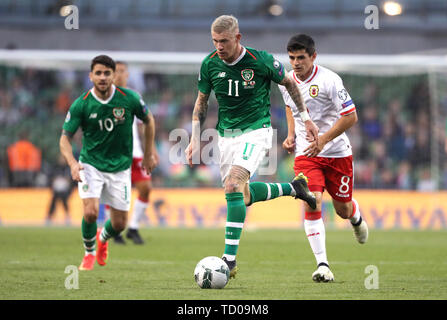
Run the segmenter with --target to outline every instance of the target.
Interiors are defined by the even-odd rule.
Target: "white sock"
[[[148,202],[144,202],[137,198],[134,204],[132,215],[129,224],[129,228],[132,229],[138,229],[139,227],[139,222],[145,215],[146,210],[148,206]]]
[[[231,255],[225,254],[221,257],[223,258],[223,257],[227,258],[227,261],[234,261],[236,257],[235,255]]]
[[[352,215],[349,219],[352,224],[356,224],[359,220],[361,216],[358,203],[354,198],[352,198],[353,208],[354,211]]]
[[[304,219],[304,229],[317,262],[317,265],[323,263],[328,264],[326,253],[325,240],[325,227],[322,218],[315,220],[310,220]]]

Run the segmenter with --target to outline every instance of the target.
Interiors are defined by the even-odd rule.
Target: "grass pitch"
[[[129,241],[124,247],[110,242],[108,264],[104,268],[96,264],[94,270],[79,272],[79,289],[66,290],[65,281],[70,274],[64,272],[67,266],[80,264],[83,254],[80,228],[25,228],[1,227],[0,232],[0,300],[15,299],[97,299],[202,300],[243,300],[356,299],[447,299],[447,257],[446,245],[447,235],[445,231],[379,231],[371,230],[368,244],[361,245],[356,242],[351,231],[327,231],[326,236],[328,257],[336,281],[332,283],[314,283],[310,278],[316,267],[315,260],[303,230],[244,230],[238,254],[239,273],[223,290],[201,290],[194,281],[193,273],[196,263],[205,256],[222,254],[224,245],[224,229],[178,229],[146,228],[141,230],[146,244],[138,247]],[[365,289],[365,280],[370,274],[365,272],[365,268],[371,264],[378,268],[379,289]]]

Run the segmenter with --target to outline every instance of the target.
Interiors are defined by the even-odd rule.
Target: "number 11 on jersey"
[[[228,80],[229,85],[228,92],[228,96],[232,96],[232,84],[233,80],[231,79]],[[235,80],[234,82],[235,86],[235,97],[239,97],[238,91],[238,86],[239,80]]]

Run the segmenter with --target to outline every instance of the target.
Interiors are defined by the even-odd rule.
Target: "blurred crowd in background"
[[[445,125],[439,130],[432,130],[432,115],[428,75],[382,77],[341,74],[347,89],[356,104],[359,121],[348,133],[353,147],[355,188],[412,190],[427,191],[447,188],[446,141]],[[72,102],[91,87],[87,71],[47,71],[0,66],[0,187],[54,187],[55,171],[60,172],[59,139],[65,116]],[[221,187],[219,165],[197,165],[191,168],[180,161],[176,163],[167,160],[183,156],[174,146],[179,145],[179,140],[172,136],[173,130],[180,128],[190,132],[191,126],[191,117],[197,92],[196,75],[150,74],[131,67],[129,87],[141,93],[156,119],[156,142],[161,161],[159,166],[153,173],[154,187]],[[277,167],[274,174],[264,176],[257,174],[254,180],[287,182],[293,178],[293,155],[289,155],[281,146],[287,132],[284,105],[276,85],[272,83],[272,126],[277,130],[276,151]],[[217,101],[211,97],[205,128],[214,128],[217,121]],[[440,97],[436,121],[445,123],[447,111],[447,100]],[[74,153],[79,154],[82,142],[80,131],[73,140]],[[20,151],[30,154],[31,163],[21,163],[16,154]],[[275,148],[272,149],[270,157],[275,156]],[[433,177],[434,171],[439,176]]]

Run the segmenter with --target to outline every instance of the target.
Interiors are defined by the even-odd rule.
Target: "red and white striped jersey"
[[[330,70],[319,65],[314,65],[311,75],[306,80],[300,81],[292,69],[288,74],[295,80],[304,100],[304,103],[313,122],[319,127],[319,136],[331,129],[338,119],[355,111],[356,107],[347,91],[344,87],[342,80],[337,74]],[[296,146],[295,151],[296,156],[302,155],[304,150],[309,144],[306,139],[306,131],[298,110],[284,86],[279,85],[280,92],[286,105],[290,107],[295,121]],[[352,150],[349,139],[345,133],[343,133],[326,144],[322,151],[318,156],[323,157],[334,157],[332,158],[344,157],[352,155]]]

